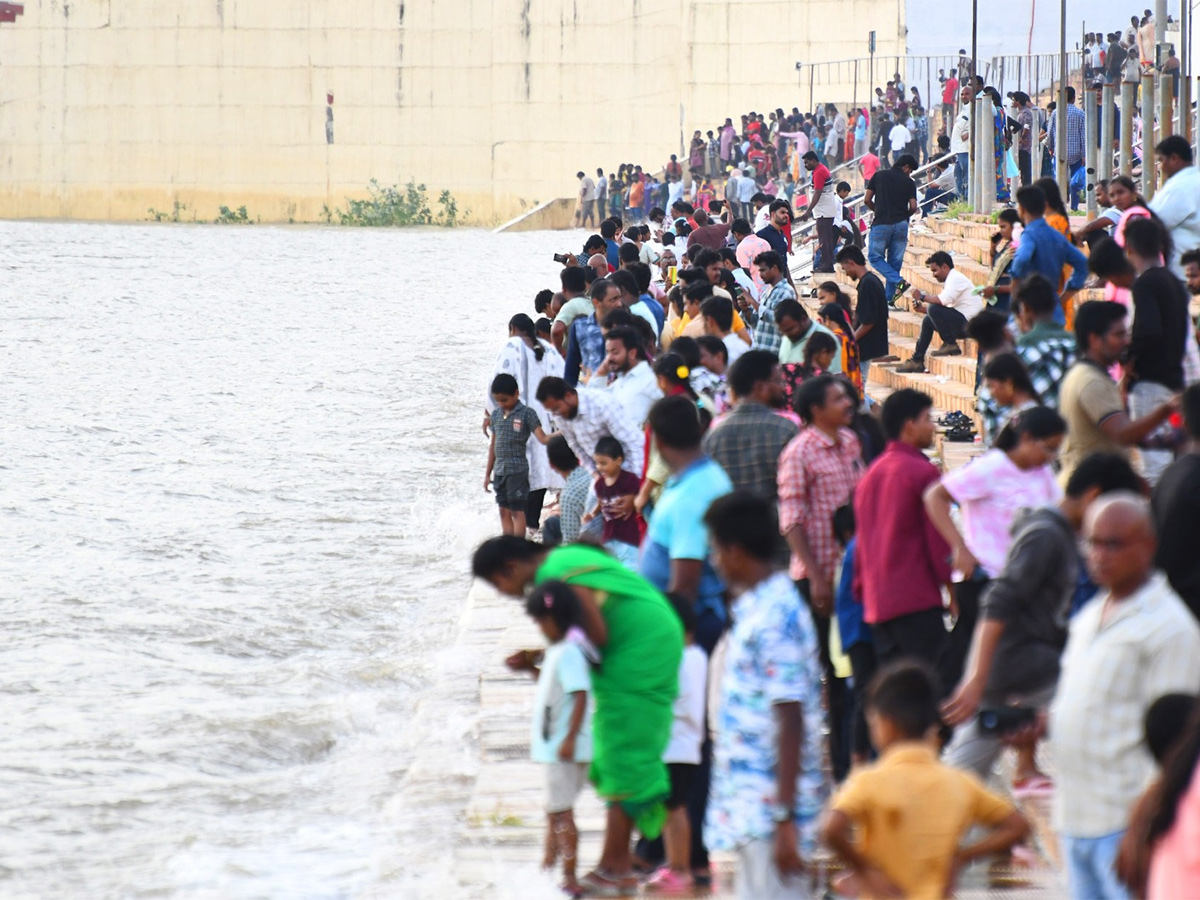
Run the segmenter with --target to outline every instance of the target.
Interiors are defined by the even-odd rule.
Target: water
[[[415,704],[456,663],[445,657],[467,583],[466,562],[471,546],[494,529],[492,498],[483,492],[482,391],[513,311],[530,312],[537,289],[557,285],[551,253],[567,249],[563,235],[290,228],[1,223],[5,261],[0,293],[2,468],[0,577],[5,628],[0,670],[0,895],[7,897],[390,897],[406,875],[438,863],[398,836],[431,811],[407,809],[402,776],[424,737],[412,724]],[[433,809],[443,824],[456,813]]]

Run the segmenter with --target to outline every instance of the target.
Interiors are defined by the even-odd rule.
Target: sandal
[[[952,442],[961,442],[965,443],[974,441],[976,434],[975,430],[972,425],[966,424],[959,424],[949,429],[945,434],[945,440]]]
[[[614,898],[636,895],[638,888],[636,877],[618,878],[597,869],[588,873],[579,879],[582,897]]]
[[[953,411],[943,415],[937,420],[936,424],[946,427],[951,427],[964,424],[970,424],[971,420],[962,411]]]

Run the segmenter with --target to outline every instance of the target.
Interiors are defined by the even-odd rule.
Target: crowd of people
[[[525,602],[549,644],[508,658],[511,668],[538,674],[532,755],[548,767],[546,866],[562,862],[565,889],[578,896],[687,893],[711,879],[710,848],[737,852],[737,895],[762,899],[814,889],[812,860],[822,844],[847,867],[833,889],[847,896],[944,896],[968,861],[1020,849],[1030,827],[1008,798],[1051,794],[1072,897],[1190,897],[1200,886],[1195,850],[1200,808],[1200,557],[1191,550],[1200,528],[1200,364],[1188,296],[1200,294],[1200,189],[1187,142],[1169,137],[1156,149],[1167,183],[1149,205],[1121,178],[1106,193],[1120,213],[1086,235],[1087,256],[1049,218],[1066,215],[1053,181],[1023,186],[1000,217],[991,279],[978,290],[942,251],[926,260],[939,294],[911,288],[901,272],[910,218],[919,213],[913,156],[903,154],[867,181],[868,255],[858,228],[821,229],[822,257],[857,285],[853,301],[837,280],[817,281],[817,320],[797,297],[788,262],[792,208],[783,198],[706,210],[680,198],[639,225],[609,216],[578,253],[562,254],[559,290],[539,293],[533,316],[514,314],[488,392],[484,430],[490,437],[485,487],[495,492],[503,534],[477,548],[472,572]],[[924,319],[916,354],[901,369],[923,372],[925,351],[952,356],[974,339],[986,453],[945,474],[928,459],[939,427],[964,428],[954,416],[936,424],[929,395],[907,387],[874,404],[864,393],[871,366],[889,358],[888,311],[906,293]],[[577,874],[573,803],[588,781],[608,804],[603,854],[587,874]],[[837,220],[819,205],[831,173],[809,150],[815,218]],[[984,788],[1005,745],[1016,750],[1008,792]],[[1074,301],[1088,276],[1105,285],[1107,300]],[[1052,748],[1053,772],[1038,763],[1043,742]],[[555,515],[544,515],[547,490],[559,492]]]

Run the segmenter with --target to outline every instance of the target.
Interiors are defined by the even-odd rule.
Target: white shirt
[[[581,199],[585,202],[590,201],[595,199],[595,185],[591,178],[585,176],[580,182],[581,188]]]
[[[951,139],[951,153],[970,153],[970,104],[963,104],[955,121],[950,135]]]
[[[735,334],[731,333],[722,338],[727,350],[727,365],[731,365],[742,355],[750,349],[750,345]]]
[[[756,233],[766,227],[770,222],[770,214],[769,205],[764,205],[755,215],[753,226]]]
[[[705,704],[706,704],[708,660],[702,648],[693,644],[684,648],[679,675],[679,692],[673,707],[674,716],[672,724],[670,740],[663,757],[663,762],[699,765],[701,758],[701,745],[704,738]]]
[[[668,209],[675,203],[680,200],[683,194],[684,186],[682,181],[674,181],[669,184],[668,195]]]
[[[913,139],[907,128],[902,123],[897,123],[891,130],[889,134],[889,139],[893,153],[902,153],[907,145]]]
[[[640,427],[646,420],[652,404],[663,396],[649,362],[641,361],[627,372],[619,373],[614,381],[608,385],[607,390],[621,405],[629,419]]]
[[[1200,170],[1194,164],[1177,172],[1158,188],[1149,204],[1150,209],[1156,213],[1170,231],[1174,247],[1169,268],[1182,280],[1184,275],[1179,259],[1181,253],[1200,247]]]
[[[983,309],[984,301],[982,295],[973,293],[975,286],[966,276],[956,269],[951,269],[947,278],[938,294],[943,306],[957,310],[969,321]]]
[[[629,308],[630,312],[648,322],[657,338],[660,334],[660,331],[657,320],[648,306],[644,301],[639,299],[636,303],[632,304]]]
[[[939,190],[953,192],[956,188],[955,166],[952,164],[945,168],[942,172],[934,181],[934,186]]]
[[[608,181],[606,176],[600,176],[596,182],[596,190],[598,196],[607,194]]]
[[[1109,597],[1103,592],[1094,598],[1071,620],[1056,696],[1051,706],[1049,734],[1057,767],[1054,813],[1055,828],[1070,837],[1101,837],[1127,828],[1130,809],[1157,769],[1144,740],[1143,719],[1150,705],[1164,694],[1179,692],[1193,694],[1200,692],[1200,626],[1159,571],[1136,594],[1114,605],[1106,622],[1101,622]]]

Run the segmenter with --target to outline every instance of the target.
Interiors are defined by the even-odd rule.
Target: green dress
[[[653,585],[600,549],[577,543],[553,550],[536,573],[535,583],[557,580],[593,590],[609,632],[601,664],[591,671],[595,706],[593,716],[593,761],[588,775],[601,797],[620,804],[643,834],[652,838],[660,833],[666,816],[665,801],[671,792],[668,772],[662,758],[670,738],[683,646],[682,624],[664,596]]]

